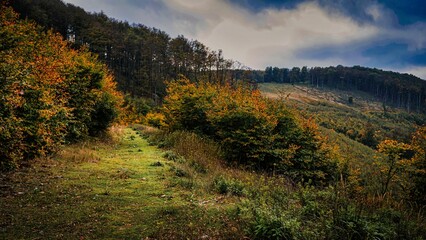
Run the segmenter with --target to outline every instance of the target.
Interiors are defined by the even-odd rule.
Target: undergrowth
[[[0,175],[0,238],[9,239],[208,239],[426,239],[424,210],[420,204],[411,206],[399,199],[392,199],[392,195],[380,196],[354,191],[346,178],[324,187],[299,184],[284,176],[254,172],[228,165],[223,161],[220,147],[210,140],[187,132],[166,133],[159,130],[134,124],[133,129],[114,129],[114,134],[102,141],[94,140],[66,147],[51,159],[44,159],[26,169],[5,175]],[[149,146],[148,142],[162,146],[161,152],[156,146]]]
[[[181,131],[169,133],[142,126],[133,126],[136,130],[150,142],[165,149],[164,157],[177,164],[173,171],[177,177],[176,184],[195,192],[203,192],[209,194],[221,194],[224,200],[236,202],[234,210],[227,212],[228,216],[238,220],[248,237],[255,239],[426,239],[426,228],[424,213],[421,207],[410,207],[389,198],[373,197],[354,193],[347,178],[326,187],[316,187],[298,184],[285,177],[253,172],[227,165],[222,159],[221,149],[216,143],[192,133]]]

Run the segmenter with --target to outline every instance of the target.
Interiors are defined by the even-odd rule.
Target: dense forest
[[[148,27],[141,24],[132,24],[110,18],[103,13],[87,13],[83,9],[70,4],[66,4],[59,0],[16,0],[11,2],[13,7],[20,14],[21,18],[29,18],[48,29],[52,29],[59,33],[77,48],[83,45],[87,45],[91,52],[96,53],[99,57],[113,72],[118,83],[118,89],[129,94],[133,97],[144,97],[158,102],[165,96],[165,81],[173,79],[182,74],[194,81],[204,79],[210,82],[225,82],[233,78],[231,68],[243,68],[241,64],[224,58],[221,50],[213,51],[197,40],[190,40],[181,35],[173,39],[166,33],[158,29]]]

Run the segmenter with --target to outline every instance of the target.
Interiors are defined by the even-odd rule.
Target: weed
[[[190,179],[186,178],[181,178],[183,179],[178,179],[176,183],[180,186],[184,188],[185,189],[191,190],[195,189],[196,185],[193,179],[191,177]]]
[[[164,152],[162,156],[168,160],[173,161],[175,161],[180,157],[172,151],[167,151],[165,152]]]
[[[223,194],[227,194],[237,196],[241,196],[245,195],[245,191],[243,183],[237,180],[229,180],[223,177],[224,176],[219,176],[214,180],[213,185],[214,188],[218,193]]]
[[[161,162],[157,161],[158,162],[155,162],[149,165],[152,166],[156,167],[160,167],[164,166]]]
[[[91,162],[98,162],[102,159],[100,157],[95,150],[86,148],[85,145],[89,144],[87,143],[82,143],[84,144],[79,144],[73,145],[60,151],[57,155],[59,157],[66,160],[67,161],[76,163]]]
[[[278,216],[270,212],[264,212],[256,211],[255,216],[255,220],[252,227],[253,234],[255,239],[297,239],[298,237],[301,223],[296,219],[284,215]]]
[[[202,174],[206,174],[208,171],[207,167],[202,164],[204,163],[200,163],[195,161],[191,161],[190,164],[191,167],[197,172]]]
[[[174,172],[177,177],[188,177],[190,176],[189,173],[179,168],[176,168],[173,170]]]

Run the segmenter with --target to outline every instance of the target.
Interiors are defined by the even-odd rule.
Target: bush
[[[167,126],[165,122],[165,117],[163,114],[159,113],[148,113],[146,116],[146,120],[148,124],[154,127],[161,128],[162,128]]]
[[[219,176],[214,180],[213,185],[214,188],[218,193],[223,194],[227,194],[237,196],[241,196],[245,195],[245,191],[243,183],[237,180],[229,180],[221,176]]]
[[[182,130],[193,131],[204,136],[208,136],[219,143],[226,159],[230,162],[235,162],[259,170],[264,170],[287,175],[298,181],[304,181],[320,185],[333,179],[337,169],[337,164],[331,150],[319,136],[316,125],[309,121],[303,120],[290,111],[280,102],[274,102],[261,97],[260,92],[251,90],[243,86],[235,88],[228,86],[221,86],[204,83],[194,84],[183,78],[169,83],[163,109],[166,123],[171,131]]]
[[[121,95],[116,90],[112,76],[108,71],[105,65],[101,64],[87,49],[75,50],[70,48],[60,35],[50,32],[45,32],[39,27],[32,23],[25,20],[18,20],[18,16],[12,9],[0,6],[0,36],[8,36],[0,38],[0,74],[0,117],[0,139],[2,143],[0,147],[0,170],[13,168],[25,161],[54,152],[63,142],[73,142],[89,136],[93,136],[105,131],[117,115],[121,99]]]

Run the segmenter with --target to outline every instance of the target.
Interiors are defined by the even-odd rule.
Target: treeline
[[[234,72],[229,70],[235,68],[242,68],[241,64],[225,59],[221,50],[213,51],[198,41],[186,39],[183,35],[172,39],[166,32],[139,24],[131,24],[110,18],[103,13],[87,13],[81,8],[70,4],[66,4],[59,0],[14,0],[12,5],[16,11],[20,13],[22,18],[33,19],[47,29],[53,29],[74,44],[74,48],[85,45],[94,53],[98,55],[100,60],[107,64],[113,72],[118,83],[118,89],[135,97],[142,97],[151,99],[157,102],[165,96],[165,81],[177,78],[180,73],[195,82],[200,81],[218,82],[223,83],[235,79]]]
[[[309,68],[305,67],[301,68],[295,67],[291,69],[284,68],[270,67],[266,67],[263,77],[263,82],[292,83],[307,83],[314,87],[320,88],[324,87],[348,91],[360,91],[365,92],[381,100],[385,106],[390,106],[404,109],[408,111],[426,112],[426,81],[412,75],[357,66],[351,67],[344,67],[340,65],[336,67],[322,67]],[[255,80],[259,81],[259,78]]]
[[[11,7],[0,6],[0,171],[13,168],[29,160],[52,153],[63,143],[77,141],[90,136],[95,136],[103,132],[117,116],[122,97],[116,90],[114,81],[106,66],[98,61],[96,57],[86,49],[76,50],[69,47],[59,34],[44,30],[30,21],[20,20]]]

